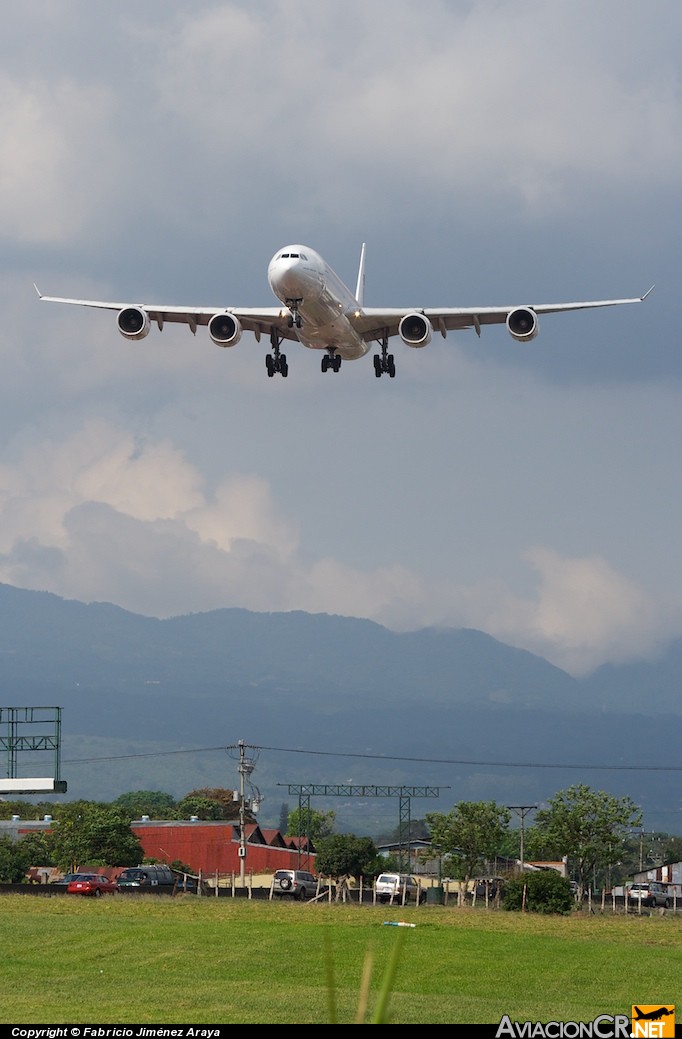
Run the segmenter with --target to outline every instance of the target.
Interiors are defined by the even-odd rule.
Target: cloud
[[[87,228],[97,208],[115,186],[118,168],[107,129],[115,103],[109,89],[101,86],[86,86],[65,75],[54,81],[39,78],[34,62],[29,62],[30,78],[20,78],[6,73],[0,77],[0,134],[3,144],[0,160],[0,224],[3,236],[22,244],[33,243],[49,244],[69,238]]]
[[[654,651],[670,629],[663,611],[647,591],[614,569],[605,559],[595,556],[583,558],[563,558],[556,552],[544,546],[527,550],[525,556],[539,576],[536,596],[530,600],[508,597],[499,610],[488,615],[484,626],[504,641],[523,646],[546,657],[575,675],[587,673],[605,661],[620,662],[636,659]]]
[[[567,559],[547,548],[530,549],[525,555],[540,577],[536,594],[523,599],[499,582],[482,581],[466,587],[449,579],[427,580],[402,564],[361,570],[331,556],[307,561],[300,549],[296,524],[282,513],[264,479],[236,474],[224,479],[212,494],[203,490],[201,477],[177,448],[166,442],[140,442],[104,422],[93,422],[61,443],[41,443],[27,450],[17,465],[0,467],[0,580],[27,588],[48,589],[67,598],[111,601],[138,612],[164,616],[234,605],[261,611],[298,609],[370,618],[399,631],[428,626],[479,627],[510,643],[533,650],[572,672],[587,672],[605,659],[623,660],[650,651],[661,629],[661,618],[652,598],[600,558]]]
[[[311,0],[270,4],[268,11],[231,4],[201,9],[173,22],[150,70],[150,87],[162,112],[230,169],[231,178],[254,172],[267,153],[278,155],[277,173],[289,204],[298,209],[303,190],[309,206],[327,212],[366,200],[381,204],[426,185],[440,193],[464,192],[468,200],[514,202],[537,214],[583,203],[589,184],[607,190],[676,183],[682,168],[682,113],[676,57],[672,50],[647,63],[631,51],[646,13],[630,6],[618,14],[629,29],[624,46],[612,47],[614,13],[585,3],[455,4],[364,3],[350,0],[343,10]],[[300,175],[299,149],[315,142],[305,153],[305,178]],[[378,183],[391,186],[376,198]]]
[[[417,193],[427,191],[459,212],[513,209],[536,218],[604,203],[604,196],[677,186],[682,170],[682,109],[675,41],[682,26],[682,15],[675,4],[665,4],[667,33],[652,40],[650,13],[638,4],[594,5],[582,0],[505,4],[349,0],[343,8],[307,0],[281,0],[260,5],[196,3],[190,7],[169,1],[164,4],[121,5],[94,13],[90,4],[71,4],[71,18],[51,20],[49,32],[38,32],[29,13],[15,16],[26,29],[16,33],[0,85],[0,126],[5,144],[0,173],[4,233],[31,242],[85,241],[96,226],[101,236],[142,246],[139,233],[163,221],[171,227],[200,229],[204,235],[260,210],[279,224],[354,223],[365,208],[375,208],[380,219],[394,218]],[[613,47],[614,22],[618,23],[619,47]]]

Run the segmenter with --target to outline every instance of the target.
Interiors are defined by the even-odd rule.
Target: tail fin
[[[361,249],[360,260],[359,265],[357,282],[355,296],[360,306],[364,305],[365,264],[365,243],[363,243]]]

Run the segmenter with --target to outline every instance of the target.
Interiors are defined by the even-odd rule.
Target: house
[[[682,862],[670,862],[634,873],[634,880],[637,882],[655,882],[677,886],[682,885]]]
[[[420,873],[425,874],[438,872],[438,864],[437,853],[434,849],[431,841],[423,838],[412,838],[406,845],[395,842],[379,845],[377,849],[379,855],[384,858],[393,857],[398,858],[407,851],[409,865],[408,870],[412,873]]]

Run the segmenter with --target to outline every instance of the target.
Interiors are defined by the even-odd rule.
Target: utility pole
[[[240,795],[239,808],[239,850],[238,850],[240,869],[240,883],[244,887],[245,879],[246,853],[245,820],[245,750],[244,741],[240,740],[238,744],[239,748],[239,791]]]
[[[531,811],[536,809],[537,805],[524,805],[520,806],[508,806],[509,809],[519,814],[520,818],[520,871],[523,872],[525,863],[524,832],[524,824],[525,816]]]
[[[243,887],[245,883],[247,847],[246,834],[246,785],[251,786],[249,779],[255,767],[255,759],[247,758],[246,753],[247,745],[243,740],[239,740],[237,745],[239,753],[238,771],[239,775],[239,842],[238,853],[240,865],[240,882]],[[260,796],[256,790],[256,799],[250,799],[250,811],[256,811],[260,802]],[[253,750],[258,748],[249,747]]]

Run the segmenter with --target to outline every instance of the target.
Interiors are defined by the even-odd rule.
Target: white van
[[[425,893],[420,893],[419,884],[412,875],[385,872],[379,875],[376,880],[375,887],[376,899],[382,903],[392,902],[400,905],[408,900],[421,901]]]

